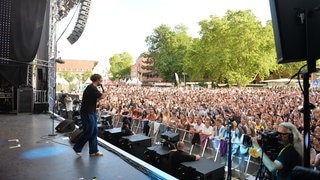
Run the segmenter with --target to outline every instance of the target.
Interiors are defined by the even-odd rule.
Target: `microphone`
[[[103,93],[104,93],[104,89],[102,84],[98,85],[101,87]]]

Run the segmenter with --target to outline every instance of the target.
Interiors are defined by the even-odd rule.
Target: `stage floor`
[[[56,119],[53,121],[49,114],[42,114],[20,113],[18,114],[0,114],[0,151],[1,155],[0,168],[0,175],[1,179],[18,180],[36,180],[40,179],[53,180],[60,179],[73,180],[90,180],[95,178],[101,180],[109,179],[114,180],[119,179],[123,180],[144,179],[175,179],[175,178],[143,161],[127,153],[105,141],[99,138],[99,150],[105,154],[101,157],[89,157],[87,144],[82,152],[83,156],[79,159],[72,149],[73,144],[69,143],[68,133],[57,133],[54,128],[61,122]],[[240,179],[236,172],[232,172],[232,179]],[[246,179],[254,179],[254,176],[247,175]]]
[[[78,158],[74,152],[66,134],[57,133],[57,136],[50,136],[56,133],[53,127],[59,124],[58,120],[52,126],[53,121],[48,114],[25,114],[14,115],[0,114],[0,151],[1,155],[0,170],[0,175],[1,179],[20,180],[36,180],[40,179],[51,180],[63,179],[70,180],[90,180],[94,178],[101,180],[109,179],[111,180],[116,179],[127,180],[137,179],[141,180],[146,179],[154,179],[147,174],[134,167],[113,153],[99,146],[99,150],[105,154],[101,157],[89,157],[88,151],[88,147],[84,148],[82,157]]]

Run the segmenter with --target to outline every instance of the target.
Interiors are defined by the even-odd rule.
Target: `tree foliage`
[[[220,18],[213,16],[211,16],[210,20],[204,20],[199,23],[201,30],[200,32],[201,38],[196,41],[193,41],[192,49],[188,54],[184,67],[193,80],[204,78],[202,79],[211,80],[219,83],[223,82],[226,83],[242,85],[247,84],[255,79],[258,74],[261,79],[270,75],[268,73],[276,67],[276,62],[273,55],[274,51],[273,44],[273,37],[271,24],[269,23],[264,27],[255,17],[249,9],[245,11],[228,11],[224,17]]]
[[[161,25],[153,30],[155,31],[145,39],[149,48],[146,54],[148,58],[146,62],[147,66],[145,68],[153,69],[165,81],[174,81],[174,72],[181,76],[183,72],[187,74],[189,81],[196,81],[201,82],[208,81],[218,83],[223,83],[243,85],[260,80],[276,77],[282,78],[289,77],[297,72],[303,63],[277,64],[274,38],[272,24],[270,20],[264,24],[255,17],[251,10],[231,11],[229,9],[223,17],[212,16],[207,20],[203,20],[199,22],[200,29],[199,38],[193,38],[187,35],[187,28],[181,24],[172,29],[166,25]]]
[[[84,83],[85,83],[87,79],[91,76],[92,72],[91,70],[89,70],[85,71],[85,72],[81,74],[81,82]]]
[[[146,38],[146,41],[149,46],[149,50],[148,59],[153,61],[154,69],[164,81],[174,81],[174,73],[181,74],[183,69],[183,64],[186,53],[192,39],[192,38],[187,35],[187,28],[181,24],[177,26],[172,30],[166,25],[161,25],[153,31],[155,32]]]
[[[109,60],[110,66],[110,72],[111,72],[113,77],[110,79],[115,80],[116,80],[128,78],[130,77],[131,67],[133,60],[132,56],[128,53],[127,52],[123,52],[123,53],[113,55]]]
[[[69,84],[70,86],[71,82],[75,79],[75,76],[69,71],[63,71],[58,74],[65,79]]]

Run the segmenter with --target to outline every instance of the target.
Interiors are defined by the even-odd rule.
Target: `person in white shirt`
[[[206,119],[204,128],[203,128],[201,133],[200,134],[200,140],[201,148],[203,149],[205,148],[205,144],[206,140],[213,135],[213,127],[211,125],[211,121],[210,119]]]
[[[66,106],[67,118],[68,119],[72,120],[70,119],[72,119],[73,109],[73,100],[70,95],[66,94],[66,96],[64,100]]]
[[[216,151],[216,153],[218,153],[220,148],[220,143],[221,141],[224,137],[226,129],[224,125],[223,126],[223,121],[222,117],[218,117],[215,122],[215,126],[213,128],[214,133],[213,131],[212,142],[212,146]],[[219,158],[219,161],[221,161],[224,159]],[[218,157],[217,155],[215,156]]]
[[[217,118],[217,120],[215,122],[215,126],[213,128],[214,133],[214,137],[215,139],[219,139],[219,140],[224,137],[225,131],[226,130],[223,124],[223,119],[221,118]]]
[[[203,130],[205,126],[203,122],[202,123],[202,119],[201,116],[197,115],[199,116],[195,116],[196,123],[195,123],[191,129],[191,133],[195,135],[193,136],[192,140],[192,143],[193,145],[197,143],[201,144],[200,143],[200,133],[202,133],[202,129]]]

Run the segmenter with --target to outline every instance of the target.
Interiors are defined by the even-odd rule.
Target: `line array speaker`
[[[73,44],[79,39],[83,32],[85,28],[89,13],[90,10],[91,0],[84,0],[81,4],[81,5],[77,21],[75,26],[72,32],[67,39],[71,44]]]

